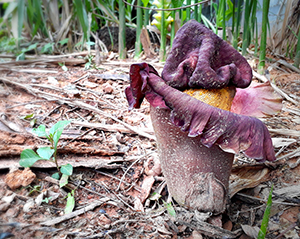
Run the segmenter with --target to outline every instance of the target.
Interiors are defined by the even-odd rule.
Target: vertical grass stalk
[[[297,43],[296,54],[294,60],[294,66],[298,68],[299,68],[300,62],[300,29],[299,27],[298,38],[297,36],[298,40]]]
[[[262,24],[261,35],[260,50],[258,68],[258,72],[261,74],[263,74],[265,65],[266,47],[267,39],[267,28],[268,16],[270,0],[263,0],[263,9]]]
[[[161,11],[161,30],[160,28],[161,34],[160,50],[159,54],[161,63],[162,61],[163,63],[166,59],[166,33],[165,20],[166,22],[165,15],[165,11]],[[165,0],[161,0],[162,6],[163,10],[165,5]]]
[[[262,221],[261,227],[259,232],[258,235],[257,239],[263,239],[265,238],[268,226],[270,215],[272,203],[272,198],[273,186],[272,184],[268,198],[267,204]]]
[[[231,26],[232,30],[231,28],[232,36],[234,34],[235,20],[235,15],[236,9],[235,4],[235,0],[232,0],[233,4],[233,8],[232,21],[232,28]]]
[[[236,20],[235,29],[233,37],[233,46],[236,50],[238,47],[238,40],[240,32],[240,23],[241,11],[241,7],[242,1],[239,0],[238,2],[237,11],[237,15]]]
[[[222,14],[223,19],[222,23],[222,27],[223,31],[222,37],[225,41],[226,39],[226,0],[223,0],[222,5],[222,11],[223,9]]]
[[[126,37],[125,20],[125,5],[123,1],[121,0],[119,0],[119,36],[118,40],[119,48],[118,50],[119,54],[119,58],[121,59],[125,59],[126,57],[127,50],[126,49]]]
[[[189,21],[190,19],[191,13],[190,8],[186,8],[186,20]],[[187,5],[191,5],[191,0],[186,0]]]
[[[20,44],[21,35],[22,31],[24,18],[25,5],[25,1],[23,0],[18,0],[18,5],[17,9],[18,17],[18,22],[17,37],[18,35],[17,42],[17,46],[19,50]]]
[[[176,11],[171,11],[171,17],[174,19],[172,23],[171,24],[171,28],[170,43],[170,47],[172,47],[172,45],[175,35],[175,23]],[[174,7],[173,5],[172,3],[172,7]]]
[[[138,58],[140,55],[142,51],[142,46],[140,36],[143,24],[143,22],[142,9],[138,7],[141,6],[142,6],[142,0],[138,0],[137,3],[138,8],[137,9],[137,21],[136,34],[135,51],[135,58]]]
[[[242,55],[245,56],[247,52],[247,48],[249,45],[249,34],[250,30],[249,27],[250,11],[251,11],[250,6],[250,2],[249,0],[245,0],[244,11],[244,19],[243,36],[242,51]]]
[[[258,48],[258,28],[257,19],[255,19],[255,54],[253,55],[257,56]]]
[[[199,21],[198,7],[198,5],[197,5],[195,6],[194,7],[194,19],[197,21]],[[194,3],[197,3],[197,0],[195,0]]]

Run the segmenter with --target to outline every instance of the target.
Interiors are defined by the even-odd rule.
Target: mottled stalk
[[[150,113],[157,141],[157,145],[163,173],[167,183],[169,192],[176,201],[180,205],[206,212],[211,212],[218,214],[223,212],[227,201],[229,178],[231,170],[234,154],[224,152],[218,145],[213,145],[210,149],[200,143],[200,137],[188,137],[187,132],[182,132],[179,127],[174,126],[170,120],[170,110],[162,109],[151,107]]]

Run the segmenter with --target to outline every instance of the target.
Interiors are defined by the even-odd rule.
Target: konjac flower
[[[130,85],[125,91],[130,109],[140,107],[144,97],[149,101],[151,118],[155,133],[163,173],[166,180],[169,192],[176,201],[181,205],[202,211],[217,214],[224,212],[227,200],[229,179],[234,155],[241,152],[247,156],[261,162],[266,160],[275,161],[275,155],[270,135],[265,125],[258,119],[251,116],[269,115],[281,109],[281,102],[271,89],[270,85],[265,84],[247,88],[251,83],[252,71],[246,60],[232,47],[198,22],[193,20],[188,22],[178,31],[174,40],[172,49],[165,64],[161,78],[153,67],[145,63],[133,64],[130,69]],[[263,106],[257,107],[259,101]]]

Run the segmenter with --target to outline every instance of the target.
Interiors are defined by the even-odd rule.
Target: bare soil
[[[121,61],[115,60],[114,55],[111,55],[96,68],[85,70],[83,65],[72,63],[73,56],[67,66],[67,72],[55,63],[42,61],[28,62],[22,65],[1,63],[0,82],[0,230],[0,238],[179,238],[254,238],[260,227],[271,185],[274,184],[273,205],[267,234],[267,238],[299,238],[300,188],[299,180],[300,174],[300,132],[300,75],[279,64],[271,65],[270,76],[276,86],[289,97],[283,97],[283,109],[281,113],[263,120],[270,130],[272,137],[277,139],[275,145],[277,162],[259,164],[241,155],[236,156],[231,181],[231,195],[226,212],[222,216],[223,228],[218,228],[208,223],[214,219],[198,220],[194,219],[207,216],[179,207],[174,201],[172,204],[177,217],[170,215],[171,210],[167,203],[170,199],[161,171],[156,151],[156,145],[149,115],[149,106],[147,102],[142,105],[141,109],[129,111],[124,91],[129,84],[128,74],[129,67],[133,60]],[[32,128],[44,124],[48,129],[59,120],[73,120],[63,133],[59,145],[58,157],[60,165],[70,163],[75,167],[67,187],[60,188],[57,182],[50,176],[57,171],[54,165],[46,161],[39,161],[27,172],[18,177],[14,174],[19,167],[20,153],[26,148],[37,149],[50,144],[45,138],[39,138],[32,133]],[[67,194],[75,188],[75,207],[72,213],[64,214]],[[160,71],[163,65],[153,59],[148,61]],[[10,178],[11,188],[6,184]]]

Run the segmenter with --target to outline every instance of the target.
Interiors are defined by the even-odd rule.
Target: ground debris
[[[17,238],[59,238],[63,236],[69,238],[220,238],[241,238],[250,235],[249,229],[259,229],[270,186],[274,182],[273,213],[270,219],[268,235],[271,238],[296,236],[299,231],[298,215],[300,214],[299,197],[300,154],[299,127],[299,74],[289,74],[273,69],[270,72],[271,79],[283,97],[284,108],[282,112],[271,118],[263,119],[271,133],[276,151],[277,160],[273,163],[263,164],[255,164],[247,158],[240,155],[236,157],[230,185],[231,192],[229,205],[223,216],[223,228],[214,226],[208,223],[210,215],[200,215],[179,207],[169,196],[156,153],[155,139],[149,115],[149,106],[147,102],[142,104],[141,109],[129,111],[124,91],[128,84],[129,77],[128,72],[133,60],[123,61],[101,61],[99,69],[84,70],[80,67],[73,67],[74,64],[83,64],[67,55],[51,59],[36,59],[31,61],[0,65],[3,70],[0,75],[0,105],[0,167],[1,171],[0,178],[0,224],[1,230],[13,234]],[[74,172],[66,188],[59,188],[57,181],[50,177],[56,170],[52,162],[44,161],[37,162],[31,169],[37,178],[28,185],[12,191],[3,183],[11,166],[19,167],[20,153],[27,148],[35,149],[49,145],[45,138],[39,138],[32,133],[32,129],[44,124],[48,130],[59,120],[72,120],[70,126],[63,132],[58,147],[58,161],[60,165],[69,163],[74,166]],[[75,189],[75,207],[72,213],[64,214],[67,193]],[[53,65],[66,57],[69,71],[65,71]],[[170,205],[175,209],[176,218],[169,216],[166,205]],[[151,63],[160,71],[163,66],[154,59]],[[259,75],[257,79],[267,80]]]

